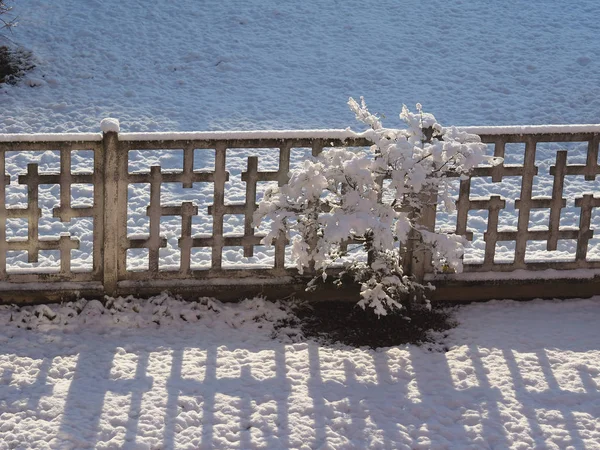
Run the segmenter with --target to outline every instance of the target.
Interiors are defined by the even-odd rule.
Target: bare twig
[[[13,9],[7,5],[4,0],[0,0],[0,29],[6,28],[10,30],[17,24],[17,18],[7,18],[1,17],[8,14]]]

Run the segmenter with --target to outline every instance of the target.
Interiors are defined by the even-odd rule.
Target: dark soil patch
[[[33,61],[32,53],[23,49],[11,49],[6,46],[0,46],[0,84],[2,83],[15,84],[24,73],[36,67]]]
[[[351,302],[324,302],[307,305],[296,306],[294,312],[300,321],[303,334],[308,338],[314,338],[324,343],[339,343],[355,347],[361,347],[365,346],[373,348],[394,346],[405,344],[433,344],[429,349],[439,348],[432,332],[443,332],[452,328],[456,325],[451,316],[451,309],[434,306],[431,311],[423,308],[416,309],[410,312],[410,319],[398,312],[379,317],[371,309],[364,310]],[[440,350],[447,350],[441,346]]]

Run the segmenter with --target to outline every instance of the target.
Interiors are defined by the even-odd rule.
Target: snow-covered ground
[[[440,0],[413,1],[307,0],[300,2],[270,0],[198,2],[194,0],[149,4],[145,1],[90,0],[70,1],[19,0],[13,4],[20,23],[10,38],[32,50],[39,60],[38,69],[28,77],[29,82],[17,88],[1,88],[0,132],[97,131],[102,117],[120,117],[124,131],[163,131],[253,129],[342,128],[355,125],[345,102],[348,97],[364,95],[374,111],[395,117],[403,103],[410,105],[420,102],[444,124],[483,125],[566,123],[600,123],[599,23],[600,2],[587,0],[569,3],[547,0],[523,2]]]
[[[53,307],[54,326],[47,317],[28,318],[11,307],[0,311],[0,449],[25,448],[117,448],[146,449],[200,448],[429,449],[600,449],[600,338],[596,330],[600,317],[600,299],[519,303],[508,301],[469,305],[457,311],[458,325],[433,348],[408,345],[374,350],[326,346],[310,341],[300,343],[292,328],[274,331],[273,324],[287,316],[280,306],[253,299],[238,305],[180,303],[163,296],[149,302],[119,301],[112,307],[122,312],[112,315],[94,301],[72,318],[74,307]],[[16,329],[15,325],[23,320],[35,330]]]
[[[443,340],[449,351],[444,353],[413,346],[374,350],[332,348],[312,342],[296,343],[271,338],[273,321],[283,315],[280,309],[257,302],[215,311],[202,304],[183,312],[187,320],[165,318],[159,328],[143,314],[132,311],[99,319],[93,304],[66,325],[41,324],[41,329],[25,330],[13,327],[20,313],[10,308],[0,311],[0,448],[362,448],[600,448],[600,339],[596,333],[600,307],[597,299],[566,302],[492,303],[464,307],[458,314],[460,325]],[[98,132],[102,117],[119,117],[123,132],[330,128],[358,127],[345,100],[364,95],[372,111],[387,115],[385,125],[395,127],[401,104],[421,103],[445,125],[483,125],[600,123],[599,2],[591,0],[569,3],[541,0],[514,2],[445,0],[364,2],[353,0],[162,2],[102,0],[20,0],[14,4],[21,25],[8,38],[33,51],[38,66],[17,86],[0,85],[0,133],[45,132]],[[92,223],[86,218],[63,224],[52,217],[52,208],[58,205],[59,186],[49,185],[40,189],[40,234],[53,237],[67,230],[81,239],[80,250],[72,252],[74,268],[91,268]],[[59,170],[58,153],[52,150],[7,154],[7,204],[24,208],[28,196],[16,180],[30,162],[40,162],[40,173]],[[500,194],[507,198],[507,208],[500,216],[500,226],[516,226],[514,199],[520,195],[517,178],[492,185],[484,178],[472,186],[473,195]],[[147,233],[148,186],[129,187],[129,234]],[[182,152],[132,152],[130,171],[143,171],[158,163],[171,170],[182,167]],[[577,225],[577,210],[571,201],[575,194],[598,190],[599,184],[571,176],[564,185],[568,201],[561,225]],[[542,144],[536,158],[542,174],[548,171],[557,148],[569,150],[569,163],[584,162],[585,143],[564,145]],[[165,185],[164,202],[194,201],[211,203],[211,187],[200,183],[189,189]],[[246,153],[228,153],[230,177],[226,202],[242,201],[245,189],[240,177]],[[177,264],[178,220],[166,220],[160,225],[169,247],[161,255],[161,268]],[[8,255],[11,268],[58,267],[57,254],[42,252],[39,265],[28,264],[24,251]],[[468,258],[480,258],[486,214],[473,212],[468,220],[476,238]],[[559,252],[543,252],[544,243],[531,243],[530,259],[573,257],[573,243],[559,242]],[[73,185],[74,205],[89,205],[94,191],[91,185]],[[237,249],[227,249],[225,261],[263,263],[270,255],[260,248],[252,261],[244,261]],[[81,151],[73,155],[74,171],[90,170],[91,152]],[[9,220],[8,238],[26,237],[25,221]],[[210,233],[210,218],[202,207],[193,233]],[[507,163],[522,162],[522,145],[507,146]],[[214,164],[210,152],[196,152],[198,171]],[[547,195],[551,188],[548,177],[540,176],[533,195]],[[549,213],[540,209],[533,212],[530,226],[544,226]],[[276,157],[255,150],[265,168],[276,168]],[[231,215],[225,232],[238,231],[243,222]],[[589,255],[600,258],[599,240],[591,240]],[[131,267],[145,264],[144,255],[132,254]],[[161,306],[134,302],[142,313]],[[206,256],[199,251],[194,263],[206,266]],[[499,248],[499,257],[510,256],[512,248]],[[165,299],[179,315],[181,307]],[[442,224],[453,220],[440,214]]]

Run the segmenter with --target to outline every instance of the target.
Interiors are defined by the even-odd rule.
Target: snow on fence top
[[[506,126],[477,126],[457,127],[459,130],[478,135],[500,135],[504,134],[519,135],[546,134],[565,134],[588,133],[600,133],[600,124],[574,124],[572,125],[528,125]]]
[[[245,131],[217,131],[195,132],[123,132],[119,134],[119,140],[126,141],[160,141],[183,140],[237,140],[260,139],[333,139],[365,138],[367,133],[358,133],[348,129],[317,129],[313,130],[267,130]],[[552,134],[600,133],[600,124],[574,124],[572,125],[527,125],[505,126],[476,126],[456,127],[460,130],[479,135],[496,135],[509,134],[513,135]],[[66,141],[77,142],[102,140],[102,133],[47,133],[9,134],[0,134],[0,142],[57,142]],[[119,131],[120,127],[117,119],[103,119],[102,132]]]
[[[159,141],[182,140],[245,140],[268,139],[282,140],[291,139],[338,139],[343,140],[351,138],[359,138],[364,137],[364,133],[357,133],[349,129],[344,130],[336,129],[318,129],[316,130],[271,130],[249,131],[222,131],[200,132],[158,132],[136,133],[123,133],[119,134],[119,139],[125,141]]]
[[[0,134],[0,142],[76,142],[102,141],[102,133],[34,133],[32,134]]]
[[[160,133],[118,133],[115,120],[104,124],[105,133],[0,134],[0,172],[7,174],[0,187],[0,241],[0,303],[38,292],[37,285],[56,286],[56,298],[77,292],[82,295],[152,294],[164,290],[204,296],[211,287],[235,296],[250,295],[250,285],[282,295],[282,287],[299,276],[286,265],[286,242],[281,238],[271,250],[261,246],[261,231],[254,228],[252,221],[256,205],[267,183],[285,184],[291,167],[332,145],[368,146],[367,135],[348,130],[310,130]],[[426,228],[442,227],[473,240],[473,258],[465,258],[464,272],[486,274],[460,277],[444,274],[435,295],[442,298],[519,297],[514,293],[473,288],[467,296],[464,285],[497,278],[490,274],[503,272],[502,278],[535,280],[551,269],[564,272],[587,270],[600,273],[600,245],[594,238],[593,224],[597,222],[600,197],[587,193],[600,191],[594,183],[600,172],[598,161],[599,125],[464,127],[459,129],[481,135],[495,155],[506,158],[503,165],[477,168],[470,178],[456,181],[457,212],[439,215]],[[79,151],[85,150],[92,156],[84,161]],[[36,157],[15,156],[36,151]],[[224,285],[240,285],[234,289],[223,289]],[[555,284],[551,294],[561,295]],[[565,295],[582,290],[565,289]],[[539,288],[527,295],[541,295]],[[507,185],[512,191],[496,190]],[[87,203],[79,200],[87,192]],[[427,275],[435,281],[441,276]]]

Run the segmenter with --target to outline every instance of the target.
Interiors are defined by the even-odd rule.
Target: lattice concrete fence
[[[189,297],[212,295],[225,299],[234,299],[258,293],[276,297],[302,292],[306,280],[286,265],[286,242],[278,240],[271,267],[223,267],[223,249],[240,246],[245,257],[251,257],[261,238],[251,223],[257,200],[257,184],[265,182],[286,183],[292,154],[300,148],[315,156],[326,146],[366,147],[370,144],[365,138],[347,131],[308,130],[292,132],[172,133],[121,133],[0,135],[0,173],[6,174],[0,188],[0,303],[62,300],[77,296],[126,295],[150,295],[166,290]],[[565,180],[573,175],[584,188],[599,175],[598,150],[600,127],[596,126],[473,128],[494,151],[495,156],[505,156],[506,145],[520,144],[524,149],[519,163],[478,168],[469,180],[457,181],[457,213],[449,231],[473,238],[473,231],[467,226],[471,212],[487,211],[483,255],[479,261],[466,261],[464,274],[415,273],[437,287],[433,299],[442,300],[587,296],[597,294],[600,259],[590,258],[589,250],[593,245],[593,209],[600,207],[600,197],[583,190],[571,198],[565,198]],[[81,244],[77,237],[67,233],[56,236],[41,236],[39,227],[43,212],[39,205],[40,186],[59,185],[59,203],[52,210],[52,216],[62,222],[85,218],[91,221],[93,230],[91,264],[86,270],[72,268],[72,254]],[[230,176],[225,162],[233,149],[261,149],[278,154],[277,170],[259,170],[260,156],[248,156],[241,180],[245,185],[245,201],[235,203],[226,202],[226,186]],[[150,193],[146,211],[149,223],[147,235],[141,236],[128,234],[128,194],[130,186],[139,183],[149,185]],[[130,153],[158,150],[182,152],[182,169],[173,171],[154,164],[147,173],[131,172],[129,165]],[[9,152],[58,151],[60,171],[40,171],[39,163],[28,163],[17,177],[7,175],[6,161]],[[182,201],[176,204],[161,204],[161,190],[165,183],[179,183],[184,191],[199,183],[212,184],[212,202]],[[167,246],[167,240],[161,231],[161,217],[179,217],[181,231],[177,243],[179,254],[178,268],[161,268],[159,252]],[[500,183],[508,177],[518,177],[521,185],[519,199],[507,199],[499,195],[475,198],[470,191],[475,180],[488,180],[489,184]],[[544,241],[548,252],[556,251],[559,241],[573,241],[574,255],[568,260],[531,261],[526,258],[529,241]],[[535,152],[540,143],[555,143],[555,164],[544,168],[552,186],[550,196],[536,196],[536,177],[542,176]],[[72,206],[72,186],[81,183],[93,185],[93,202],[87,206]],[[93,153],[93,165],[85,173],[72,171],[72,153],[83,150]],[[567,163],[567,150],[559,148],[566,143],[585,143],[585,164]],[[26,207],[16,207],[7,202],[6,188],[16,184],[26,187]],[[192,221],[202,210],[212,218],[212,235],[193,234]],[[499,215],[506,209],[507,201],[514,201],[517,226],[508,230],[499,228]],[[127,263],[127,252],[133,249],[146,249],[148,267],[130,269]],[[40,251],[58,251],[60,264],[50,269],[35,267]],[[243,233],[232,235],[223,231],[226,215],[243,215]],[[580,209],[578,226],[561,226],[561,213],[567,206]],[[30,270],[10,266],[7,257],[10,252],[26,252]],[[192,253],[196,248],[210,251],[210,265],[202,268],[194,267]],[[514,246],[513,261],[497,261],[497,245],[506,242]],[[547,226],[541,229],[530,224],[532,210],[548,210]],[[327,298],[355,296],[357,292],[326,289],[310,296]],[[215,162],[211,170],[197,169],[198,150],[208,153]],[[15,236],[8,223],[15,219],[27,221],[27,236]],[[415,266],[429,270],[422,253],[415,252]],[[425,226],[436,229],[436,214],[429,214]]]

